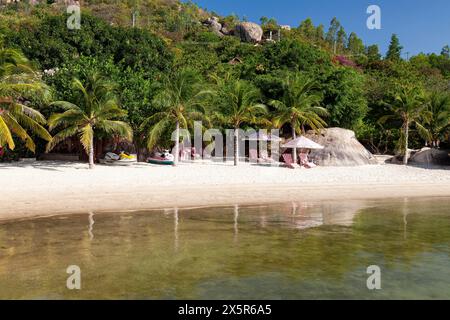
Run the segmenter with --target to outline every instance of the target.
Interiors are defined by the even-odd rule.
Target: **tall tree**
[[[321,24],[316,28],[315,36],[315,40],[317,41],[321,41],[324,40],[325,36],[324,31],[324,26],[325,25]]]
[[[308,18],[306,19],[300,23],[299,30],[299,31],[303,37],[304,36],[307,39],[314,39],[316,35],[316,30],[311,19],[312,18]]]
[[[6,146],[12,150],[15,148],[14,135],[18,137],[25,142],[25,145],[30,151],[35,152],[36,146],[30,134],[34,134],[50,142],[52,138],[48,132],[43,126],[47,121],[41,113],[26,104],[26,98],[30,95],[44,95],[48,92],[46,87],[38,76],[31,67],[28,61],[20,51],[4,48],[0,42],[0,147]]]
[[[147,135],[147,145],[150,150],[154,147],[165,130],[169,127],[175,125],[175,145],[174,149],[175,165],[179,163],[179,158],[180,128],[188,129],[189,119],[196,117],[205,112],[201,104],[201,98],[207,92],[201,90],[199,74],[190,69],[182,69],[181,71],[175,72],[165,80],[164,89],[155,96],[153,103],[160,111],[149,117],[141,124],[141,130],[148,128]]]
[[[381,58],[381,56],[378,45],[374,44],[376,45],[371,45],[366,48],[366,54],[368,58],[369,62],[379,61]]]
[[[326,41],[329,42],[330,45],[334,45],[334,44],[337,40],[337,34],[341,26],[341,25],[337,18],[335,17],[331,20],[330,25],[330,26],[326,35]]]
[[[220,81],[218,84],[218,88],[216,92],[216,111],[213,112],[213,118],[217,119],[221,124],[231,126],[234,130],[234,165],[237,166],[239,162],[239,130],[242,124],[258,124],[266,122],[263,116],[267,113],[267,107],[260,103],[261,99],[260,91],[250,83],[244,80],[234,79],[230,79],[226,82]]]
[[[128,124],[118,119],[125,117],[127,113],[120,106],[115,91],[115,84],[111,83],[98,73],[94,73],[89,76],[84,84],[78,79],[74,79],[72,83],[72,89],[77,93],[76,101],[71,102],[63,101],[57,101],[52,103],[52,105],[61,107],[65,111],[61,113],[57,113],[52,115],[49,120],[50,131],[61,127],[62,130],[57,133],[47,147],[48,151],[55,147],[57,144],[72,136],[79,135],[80,141],[89,157],[89,168],[94,169],[94,137],[96,131],[101,131],[107,134],[119,136],[132,140],[132,129]]]
[[[347,38],[347,33],[346,33],[344,28],[341,26],[338,31],[337,36],[337,42],[336,40],[337,48],[340,52],[341,51],[346,47],[348,39]]]
[[[390,102],[384,103],[389,109],[391,113],[380,118],[379,121],[382,124],[389,120],[401,120],[401,132],[399,144],[399,148],[403,155],[403,161],[404,165],[408,165],[409,151],[409,144],[410,130],[412,125],[415,125],[418,132],[421,137],[428,141],[429,137],[429,133],[422,123],[428,122],[429,113],[426,109],[427,107],[423,90],[416,86],[404,85],[394,93]]]
[[[363,42],[356,34],[357,33],[352,32],[349,37],[348,39],[347,48],[353,55],[359,55],[364,53],[365,48]]]
[[[272,106],[276,108],[276,115],[273,121],[276,127],[282,128],[285,124],[291,125],[292,134],[292,138],[296,140],[297,134],[304,134],[306,131],[306,127],[316,130],[323,128],[328,124],[322,118],[328,116],[327,110],[320,106],[323,97],[318,92],[314,81],[299,73],[287,76],[284,80],[283,85],[283,97],[279,100],[273,100],[268,103]],[[293,148],[293,159],[297,163],[297,152]]]
[[[403,48],[400,44],[399,38],[398,38],[396,34],[393,34],[391,38],[391,39],[387,54],[386,55],[386,59],[389,60],[393,61],[397,61],[401,60],[401,53]]]

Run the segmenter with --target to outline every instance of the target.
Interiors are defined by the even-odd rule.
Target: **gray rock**
[[[230,35],[230,31],[224,26],[223,25],[221,30],[220,30],[222,34],[226,35]]]
[[[204,22],[211,30],[213,32],[219,36],[224,36],[224,33],[221,31],[223,27],[222,24],[219,23],[219,19],[216,17],[211,17],[213,18],[209,18]]]
[[[247,42],[253,43],[257,43],[261,42],[263,34],[263,30],[262,29],[258,24],[249,22],[242,22],[235,27],[235,35],[240,37],[241,40]]]
[[[450,158],[448,150],[444,150],[427,148],[424,148],[419,151],[414,152],[408,162],[412,164],[423,165],[450,165]]]
[[[378,163],[377,159],[356,139],[355,133],[353,131],[340,128],[321,129],[319,134],[314,131],[309,131],[306,135],[306,137],[325,147],[323,150],[312,150],[310,157],[321,166],[351,166],[372,165]]]

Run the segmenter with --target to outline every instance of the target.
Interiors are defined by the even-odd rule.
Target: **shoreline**
[[[374,200],[404,198],[450,197],[450,169],[427,169],[389,165],[369,166],[349,168],[319,168],[308,170],[291,170],[284,168],[268,168],[243,164],[238,168],[226,166],[185,164],[175,168],[159,167],[147,165],[120,168],[98,166],[94,171],[84,170],[84,164],[66,164],[40,163],[43,167],[37,167],[30,165],[0,166],[0,176],[7,187],[0,195],[0,221],[72,214],[114,212],[129,212],[161,209],[245,205],[263,205],[287,202],[305,202],[355,200]]]

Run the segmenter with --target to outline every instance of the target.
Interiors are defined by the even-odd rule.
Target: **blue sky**
[[[433,52],[440,53],[443,46],[450,43],[450,0],[332,0],[192,0],[200,6],[223,15],[236,14],[241,17],[246,16],[249,21],[258,22],[261,16],[273,17],[281,24],[288,24],[295,27],[306,18],[311,17],[315,25],[324,24],[327,29],[332,18],[336,16],[344,27],[348,34],[353,31],[357,33],[363,39],[366,44],[378,44],[383,54],[387,49],[392,33],[397,33],[404,48],[404,57],[408,51],[411,56],[422,52],[429,53]],[[366,12],[368,5],[380,5],[382,16],[382,30],[369,30],[366,26],[366,21],[369,16]]]

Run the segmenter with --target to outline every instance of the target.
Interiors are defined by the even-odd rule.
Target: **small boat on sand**
[[[105,156],[105,158],[99,160],[100,163],[105,165],[116,166],[127,166],[132,165],[137,163],[137,157],[134,155],[130,155],[123,152],[119,154],[120,155],[110,152],[108,152]]]
[[[151,164],[164,165],[174,165],[174,156],[171,154],[170,154],[168,150],[165,150],[165,151],[161,153],[157,153],[152,157],[148,158],[147,162]]]

